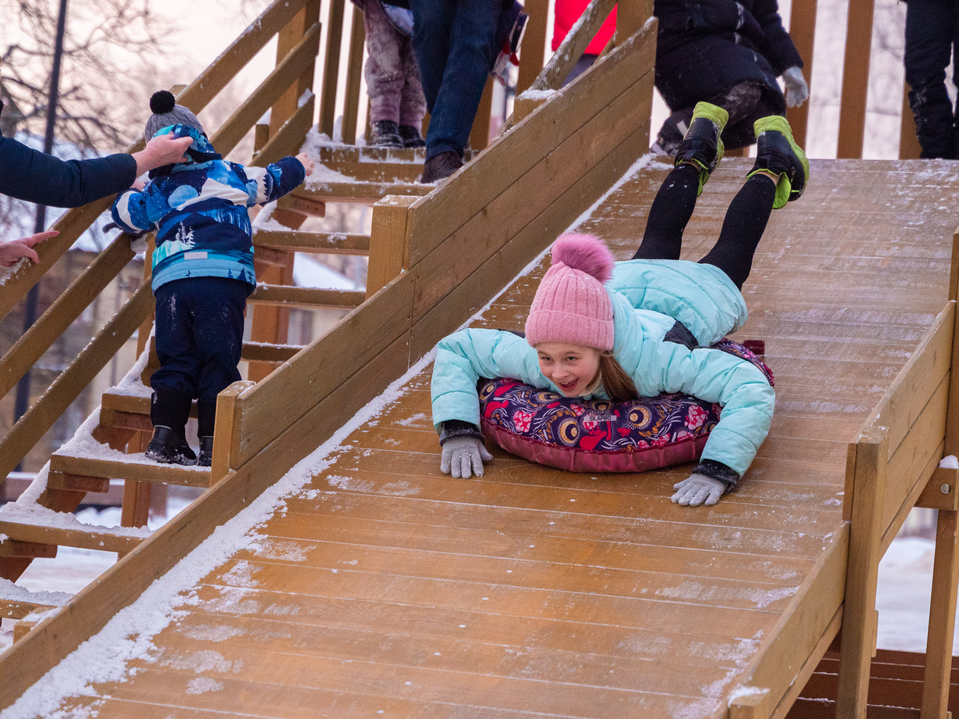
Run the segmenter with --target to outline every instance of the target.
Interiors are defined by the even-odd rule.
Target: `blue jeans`
[[[431,117],[427,135],[427,159],[448,150],[461,155],[468,144],[471,129],[493,61],[498,51],[495,40],[498,20],[503,4],[502,0],[410,0],[414,21],[413,48],[419,65],[424,92]]]
[[[908,0],[905,36],[905,78],[910,88],[909,101],[915,120],[918,139],[922,148],[921,158],[959,158],[955,112],[945,86],[945,70],[956,50],[955,44],[959,37],[959,14],[952,0]]]

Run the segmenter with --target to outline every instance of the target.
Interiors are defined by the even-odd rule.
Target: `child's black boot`
[[[197,461],[196,456],[183,437],[169,427],[157,424],[154,428],[154,433],[145,452],[146,457],[164,464],[195,465]]]
[[[191,393],[180,390],[163,388],[155,388],[151,400],[151,420],[154,427],[154,434],[145,453],[147,457],[162,463],[170,463],[192,465],[196,463],[196,456],[185,440],[185,426],[187,422],[192,402]]]
[[[199,452],[197,462],[197,466],[208,467],[212,466],[213,447],[213,436],[201,436],[199,439]]]
[[[370,145],[374,147],[389,148],[404,148],[404,143],[399,133],[399,127],[397,123],[392,121],[385,120],[372,123],[372,136]]]
[[[697,196],[702,192],[703,186],[724,155],[724,148],[721,138],[721,134],[728,119],[728,113],[721,107],[700,101],[695,107],[691,122],[677,151],[674,164],[678,167],[681,163],[691,163],[700,168],[700,178]]]
[[[399,134],[405,148],[421,148],[426,146],[426,143],[417,127],[409,125],[399,125]]]
[[[773,208],[778,209],[782,207],[789,201],[796,201],[803,193],[809,178],[809,163],[804,153],[794,141],[788,121],[783,116],[770,116],[756,120],[754,127],[757,144],[757,159],[747,178],[761,172],[769,172],[779,176]]]
[[[199,439],[199,455],[197,465],[207,467],[212,465],[213,439],[215,426],[216,398],[212,399],[197,399],[197,431]]]

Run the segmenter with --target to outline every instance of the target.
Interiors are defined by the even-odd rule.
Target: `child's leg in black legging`
[[[701,169],[691,164],[683,163],[672,170],[660,188],[651,206],[642,242],[633,259],[679,259],[683,232],[693,212],[697,197]]]
[[[720,236],[716,244],[699,263],[712,264],[723,270],[741,290],[750,272],[754,253],[762,236],[772,209],[776,191],[776,181],[765,175],[757,175],[748,179],[731,203],[726,214]]]

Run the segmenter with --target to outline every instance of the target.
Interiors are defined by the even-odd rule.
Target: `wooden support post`
[[[334,134],[336,93],[338,79],[345,0],[331,0],[328,13],[326,43],[326,55],[324,67],[319,127],[321,132],[332,138]]]
[[[308,0],[305,7],[297,13],[289,23],[278,33],[276,65],[280,64],[283,60],[301,41],[309,28],[319,21],[320,0]],[[314,69],[312,62],[290,87],[273,106],[270,117],[270,137],[274,136],[288,119],[296,112],[300,98],[306,90],[311,89]]]
[[[151,501],[151,483],[132,480],[125,480],[122,498],[121,515],[121,527],[142,527],[147,526]],[[141,432],[137,432],[130,440],[127,446],[127,453],[136,453],[144,451],[150,438]]]
[[[151,483],[125,479],[122,505],[121,526],[126,527],[147,527],[149,516],[149,510],[152,499],[151,494]]]
[[[959,514],[956,510],[958,470],[937,468],[921,497],[943,502],[938,511],[935,555],[921,712],[921,719],[942,719],[946,715],[951,674],[957,591],[959,583],[959,552],[957,548],[957,529]],[[959,372],[956,365],[959,360],[959,321],[954,325],[944,447],[945,455],[959,454]],[[953,253],[950,277],[950,300],[955,301],[959,268],[959,234],[953,237]],[[948,493],[941,491],[946,485],[951,489]],[[940,490],[936,496],[937,485]]]
[[[514,100],[513,111],[507,123],[507,128],[517,124],[528,116],[539,107],[548,101],[542,97],[529,98],[521,95]]]
[[[493,79],[488,77],[471,130],[470,137],[470,145],[474,152],[478,152],[486,148],[489,143],[489,139],[491,120],[493,85]]]
[[[873,427],[862,435],[857,444],[855,470],[855,489],[853,501],[849,552],[847,564],[843,617],[836,719],[865,719],[870,668],[876,623],[875,607],[881,534],[882,506],[885,490],[888,455],[888,442],[885,431]]]
[[[137,347],[136,356],[138,359],[147,346],[153,327],[155,316],[155,312],[150,313],[138,329],[137,334]],[[143,279],[144,284],[152,283],[152,259],[155,248],[155,233],[150,233],[147,237],[147,249],[144,256]]]
[[[21,640],[36,626],[36,622],[20,620],[14,625],[13,632],[13,642],[15,643]]]
[[[354,5],[352,9],[352,21],[346,84],[345,106],[343,115],[342,134],[343,142],[347,144],[355,144],[363,65],[363,60],[365,37],[365,29],[362,12]]]
[[[516,91],[518,95],[532,86],[544,66],[549,5],[549,0],[525,0],[524,9],[529,18],[522,45],[518,78]]]
[[[757,690],[756,693],[741,696],[731,701],[729,707],[728,719],[757,719],[768,716],[768,711],[765,706],[768,695],[768,690]]]
[[[791,7],[789,33],[803,61],[803,73],[811,91],[812,83],[814,56],[814,42],[817,6],[817,0],[805,0],[801,2],[794,2]],[[806,101],[802,106],[787,108],[787,118],[790,124],[794,138],[800,147],[805,147],[806,143],[810,102]]]
[[[375,204],[373,210],[370,244],[370,257],[367,278],[366,299],[370,298],[390,282],[404,270],[409,268],[409,208],[420,198],[404,196],[388,196]]]
[[[272,344],[285,344],[288,336],[290,309],[286,307],[260,304],[252,307],[251,334],[251,341]],[[293,285],[293,275],[294,253],[287,253],[285,265],[270,264],[255,260],[254,262],[258,284]],[[250,362],[247,376],[249,380],[256,382],[266,377],[274,369],[270,363]]]
[[[874,0],[850,0],[848,13],[845,58],[844,62],[837,159],[854,159],[862,157],[866,112],[866,106],[872,36]]]
[[[236,456],[234,449],[239,443],[238,433],[240,424],[237,420],[238,398],[241,393],[256,385],[254,382],[240,381],[232,384],[217,396],[213,454],[211,470],[211,487],[222,479],[235,467],[231,467],[231,458]]]
[[[899,159],[919,159],[921,155],[921,148],[918,139],[914,116],[909,101],[908,95],[909,89],[908,85],[904,85],[902,109],[900,135]]]
[[[641,29],[645,23],[653,14],[653,0],[632,0],[627,3],[618,3],[616,10],[616,26],[614,38],[614,45],[618,47],[624,43],[627,39]]]
[[[948,706],[957,595],[957,579],[959,575],[959,552],[957,548],[957,511],[939,510],[938,515],[929,626],[928,630],[921,711],[921,719],[945,719]]]

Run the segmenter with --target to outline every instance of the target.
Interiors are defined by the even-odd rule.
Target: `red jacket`
[[[555,51],[560,45],[573,25],[579,18],[589,3],[589,0],[556,0],[554,11],[554,31],[551,48]],[[610,15],[604,23],[585,51],[586,54],[598,55],[605,48],[615,31],[616,9],[614,8]]]

